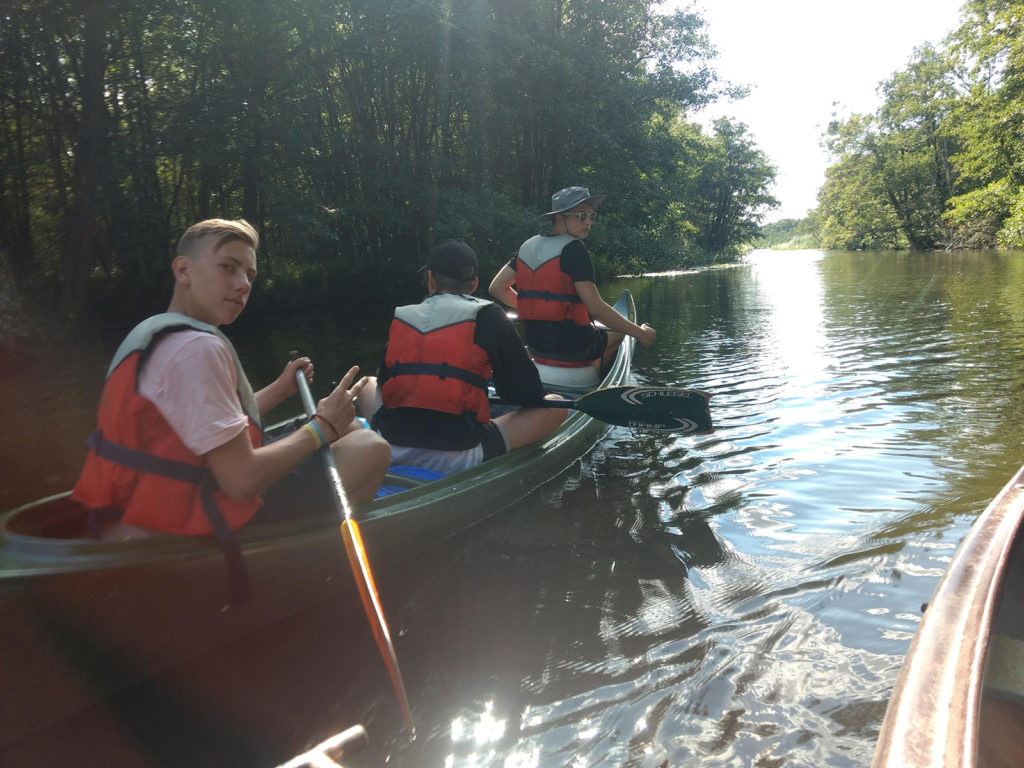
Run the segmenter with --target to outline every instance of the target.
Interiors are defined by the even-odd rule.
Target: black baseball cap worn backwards
[[[464,242],[452,239],[444,242],[437,246],[430,254],[426,268],[436,275],[441,275],[458,280],[471,280],[477,276],[479,267],[477,257],[473,249]]]

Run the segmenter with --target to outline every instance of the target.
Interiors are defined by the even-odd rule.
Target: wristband
[[[311,421],[303,425],[302,429],[308,432],[313,438],[316,444],[315,449],[319,450],[325,443],[324,435],[318,425],[315,422]]]

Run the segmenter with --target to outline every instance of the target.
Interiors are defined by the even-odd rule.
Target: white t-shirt
[[[209,333],[188,329],[166,334],[156,342],[142,368],[138,383],[139,394],[151,401],[188,448],[200,456],[232,439],[245,429],[248,421],[238,399],[236,375],[231,353],[222,340]]]

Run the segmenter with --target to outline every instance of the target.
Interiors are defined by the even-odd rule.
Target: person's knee
[[[336,461],[340,470],[346,467],[355,468],[361,477],[353,478],[357,482],[366,481],[379,483],[388,469],[390,458],[390,445],[385,439],[373,430],[363,428],[357,431],[350,432],[332,446]]]
[[[539,407],[521,409],[504,417],[500,417],[510,450],[530,445],[546,438],[560,426],[567,417],[568,413],[567,409]]]
[[[369,420],[382,403],[378,379],[376,376],[366,376],[367,382],[355,400],[358,415],[365,419]]]
[[[560,427],[568,417],[569,413],[567,409],[545,409],[548,413],[546,420],[546,434],[550,434]]]
[[[539,408],[537,413],[533,415],[535,420],[534,439],[532,442],[537,442],[546,438],[559,428],[568,416],[568,410],[557,408]]]
[[[366,452],[368,456],[372,457],[374,466],[383,466],[385,472],[389,464],[391,448],[389,443],[378,433],[369,429],[363,429],[360,435],[361,444],[359,449]]]
[[[548,413],[548,422],[551,426],[552,431],[557,428],[568,418],[569,412],[568,408],[544,408]],[[557,395],[547,395],[544,400],[555,401],[559,401],[565,399]]]

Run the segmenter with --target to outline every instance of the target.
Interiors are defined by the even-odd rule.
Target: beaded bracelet
[[[311,421],[303,425],[302,429],[308,432],[313,438],[316,443],[316,450],[319,450],[326,442],[322,431],[316,423]]]
[[[327,425],[331,428],[335,436],[335,441],[339,438],[341,434],[339,430],[332,423],[319,413],[314,413],[311,419],[320,419]],[[325,442],[331,442],[326,440],[325,440]]]

